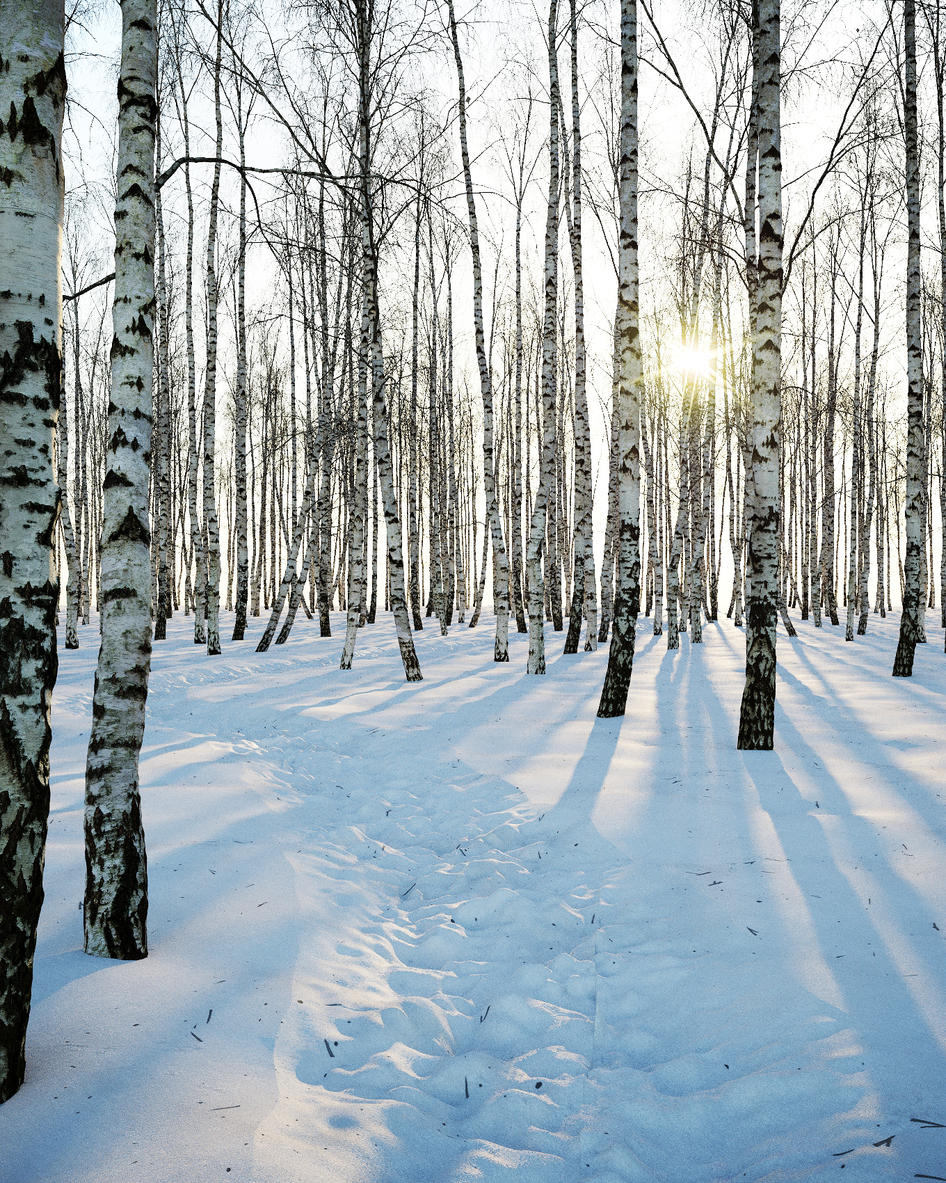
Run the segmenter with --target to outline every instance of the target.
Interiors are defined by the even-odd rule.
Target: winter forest
[[[946,843],[941,746],[946,667],[946,46],[939,0],[552,0],[458,5],[457,0],[0,0],[0,1183],[245,1180],[255,1183],[493,1183],[720,1183],[724,1180],[946,1179]]]

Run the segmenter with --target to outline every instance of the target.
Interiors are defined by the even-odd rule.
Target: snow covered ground
[[[82,629],[80,652],[63,652],[54,709],[53,802],[25,1087],[0,1110],[1,1183],[207,1183],[452,1183],[507,1180],[525,1183],[946,1179],[946,659],[933,613],[912,681],[889,677],[899,620],[870,618],[870,635],[846,645],[841,630],[800,625],[797,640],[780,635],[776,752],[736,752],[743,636],[727,622],[706,628],[704,645],[669,653],[643,620],[627,718],[594,720],[607,652],[566,657],[550,629],[547,677],[525,675],[525,638],[512,636],[510,665],[493,664],[491,622],[416,636],[425,681],[405,684],[389,617],[361,632],[353,671],[339,672],[342,618],[331,641],[300,620],[288,644],[256,656],[254,636],[210,660],[190,642],[191,620],[176,618],[154,656],[142,776],[151,888],[149,959],[127,964],[89,959],[81,953],[82,797],[96,630]]]

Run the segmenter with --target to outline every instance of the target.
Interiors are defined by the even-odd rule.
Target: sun
[[[673,358],[673,368],[681,377],[701,379],[708,378],[713,373],[715,366],[715,354],[707,346],[700,344],[692,345],[678,345],[674,351]]]

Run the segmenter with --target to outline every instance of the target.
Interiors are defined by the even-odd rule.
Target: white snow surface
[[[360,631],[353,671],[338,671],[343,619],[330,640],[299,620],[287,644],[256,655],[258,633],[211,659],[192,643],[192,619],[177,616],[153,658],[141,782],[150,871],[149,958],[129,964],[82,954],[82,798],[97,632],[82,628],[79,652],[62,651],[53,711],[52,806],[25,1087],[0,1109],[1,1183],[474,1183],[649,1183],[946,1178],[946,780],[943,753],[946,659],[934,614],[911,680],[890,677],[899,617],[871,618],[868,635],[846,645],[841,629],[800,624],[797,640],[780,635],[775,752],[736,751],[744,636],[725,620],[673,653],[642,618],[626,718],[595,719],[608,650],[562,657],[563,635],[547,630],[548,675],[526,675],[526,638],[512,635],[509,665],[492,662],[492,619],[440,636],[431,623],[415,639],[425,681],[405,683],[390,616]]]

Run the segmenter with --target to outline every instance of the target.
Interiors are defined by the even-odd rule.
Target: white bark
[[[63,214],[63,178],[60,150],[65,92],[63,49],[63,6],[60,0],[38,0],[30,5],[0,0],[0,1103],[15,1094],[23,1080],[36,928],[43,896],[42,873],[49,802],[50,699],[57,669],[55,622],[58,588],[54,571],[53,541],[58,509],[58,494],[53,471],[53,440],[60,401],[62,369],[60,264]]]
[[[496,494],[493,447],[493,402],[492,379],[485,344],[482,271],[477,217],[467,139],[466,96],[463,67],[452,0],[448,0],[448,15],[458,77],[459,97],[459,126],[468,213],[474,284],[473,302],[475,347],[479,372],[483,411],[483,443],[484,489],[486,497],[487,524],[492,546],[496,625],[494,661],[508,662],[509,563],[503,535]],[[475,624],[476,612],[470,626]]]
[[[147,868],[138,787],[138,758],[143,737],[151,649],[149,484],[151,451],[151,396],[155,297],[154,288],[155,207],[154,185],[156,46],[156,0],[122,0],[123,24],[118,143],[115,268],[107,472],[104,483],[101,576],[102,641],[96,675],[85,793],[86,886],[84,909],[85,952],[99,956],[136,960],[147,955]]]
[[[223,0],[218,0],[217,11],[218,32],[214,79],[214,95],[216,130],[215,161],[211,193],[206,255],[207,335],[205,382],[203,406],[203,445],[202,450],[204,527],[206,538],[206,626],[208,655],[220,654],[219,619],[220,551],[215,482],[217,316],[218,310],[218,285],[216,267],[216,243],[219,208],[220,158],[222,151],[221,76]]]
[[[616,597],[607,671],[597,712],[599,717],[623,717],[632,673],[640,595],[640,415],[643,375],[639,328],[638,205],[638,69],[636,0],[621,0],[621,58],[619,291],[615,338],[619,362],[615,416],[618,433],[618,514],[619,520]]]
[[[753,482],[748,546],[750,581],[746,637],[746,681],[742,699],[738,744],[739,749],[772,749],[774,742],[776,656],[775,637],[779,589],[778,553],[780,526],[779,468],[781,399],[780,388],[782,269],[782,241],[780,126],[780,23],[779,0],[758,0],[756,65],[759,72],[758,132],[758,279],[755,330],[753,334],[752,478]]]
[[[905,162],[908,232],[906,315],[908,410],[906,470],[904,591],[899,641],[892,676],[911,677],[915,648],[921,636],[921,623],[925,605],[925,596],[920,577],[925,511],[924,485],[925,469],[925,443],[923,419],[923,367],[921,310],[920,227],[920,190],[915,32],[915,0],[904,0],[905,87]]]

